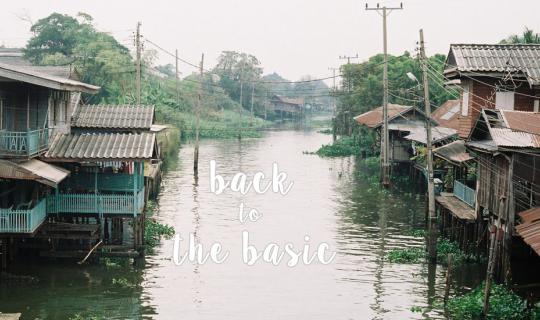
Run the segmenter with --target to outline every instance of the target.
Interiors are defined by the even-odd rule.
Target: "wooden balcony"
[[[455,179],[454,183],[454,187],[453,192],[454,196],[467,204],[471,207],[475,208],[475,200],[476,194],[475,190],[469,187],[462,182]]]
[[[46,150],[48,146],[48,128],[40,129],[28,131],[12,131],[0,130],[0,155],[5,156],[30,158],[39,154]]]
[[[29,234],[34,232],[45,220],[47,212],[46,200],[42,199],[37,205],[30,209],[4,209],[0,208],[0,233],[22,233]]]
[[[69,193],[52,195],[47,198],[47,214],[70,215],[83,214],[116,215],[131,215],[135,216],[141,213],[144,208],[144,187],[136,193],[116,194],[85,194]]]

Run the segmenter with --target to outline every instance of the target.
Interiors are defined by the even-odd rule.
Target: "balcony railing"
[[[474,208],[475,206],[475,197],[476,193],[475,190],[467,186],[462,182],[455,180],[454,183],[454,188],[453,190],[454,196],[461,200],[470,206]]]
[[[52,195],[47,198],[47,212],[50,214],[101,214],[136,215],[142,212],[144,205],[144,188],[135,195],[131,194],[64,194]]]
[[[42,199],[34,208],[28,210],[0,209],[0,233],[32,233],[42,224],[46,217],[46,200]]]
[[[32,157],[47,149],[48,143],[48,128],[20,132],[12,131],[0,130],[0,154],[4,155],[22,157]]]

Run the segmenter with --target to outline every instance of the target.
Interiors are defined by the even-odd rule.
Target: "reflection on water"
[[[80,310],[101,309],[111,318],[200,319],[401,319],[442,318],[441,310],[429,308],[435,299],[443,294],[445,269],[428,269],[427,265],[406,265],[389,263],[385,258],[385,253],[395,248],[421,245],[422,239],[409,236],[411,230],[424,227],[424,201],[419,195],[397,191],[385,192],[358,173],[366,169],[352,158],[324,159],[302,152],[316,150],[321,144],[330,142],[331,137],[310,131],[278,131],[267,133],[263,139],[229,140],[206,140],[201,143],[198,181],[194,180],[192,169],[192,146],[188,144],[181,149],[178,166],[164,177],[156,218],[170,225],[186,240],[192,232],[197,242],[208,248],[215,242],[220,242],[231,254],[223,264],[207,263],[203,265],[185,264],[177,267],[172,261],[172,241],[166,241],[147,259],[145,268],[113,271],[98,266],[82,268],[74,265],[60,267],[34,266],[23,273],[36,275],[41,280],[35,283],[0,286],[0,310],[26,313],[25,319],[64,319]],[[285,263],[277,267],[260,261],[252,268],[243,264],[241,254],[241,233],[249,230],[250,242],[260,250],[270,243],[283,244],[292,243],[297,248],[303,248],[305,235],[309,235],[312,249],[324,241],[338,254],[332,264],[298,265],[290,269]],[[294,187],[287,196],[271,193],[260,195],[253,192],[243,195],[229,191],[216,195],[209,191],[209,160],[216,160],[218,174],[229,177],[240,171],[249,175],[262,170],[268,177],[275,161],[294,183]],[[264,215],[258,222],[238,222],[238,208],[242,201],[247,209],[254,208]],[[137,285],[126,289],[112,285],[112,278],[120,276],[114,272],[121,272]],[[420,313],[411,312],[413,305],[426,310]]]

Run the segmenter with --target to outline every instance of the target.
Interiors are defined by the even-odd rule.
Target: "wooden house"
[[[426,118],[424,113],[420,110],[412,106],[406,106],[394,104],[388,104],[388,114],[390,150],[389,158],[392,163],[410,163],[412,157],[416,156],[415,146],[420,145],[426,145],[426,137],[425,124]],[[383,125],[383,111],[381,106],[372,110],[357,116],[353,118],[358,124],[376,131],[379,135]],[[445,143],[453,139],[456,135],[456,131],[453,129],[437,126],[437,122],[432,119],[433,129],[432,142],[436,145]]]
[[[280,115],[281,119],[285,117],[290,117],[299,116],[303,115],[305,107],[305,102],[303,98],[291,98],[279,95],[273,95],[270,100],[269,111],[272,111]]]
[[[27,246],[50,247],[45,253],[57,252],[59,241],[77,239],[89,244],[97,242],[111,243],[122,238],[127,224],[122,224],[124,219],[132,220],[133,245],[141,248],[143,237],[145,194],[144,172],[145,164],[159,158],[155,135],[151,128],[153,121],[153,107],[145,107],[142,113],[129,111],[140,110],[118,107],[119,112],[99,113],[100,118],[91,120],[99,125],[93,126],[81,114],[80,97],[82,92],[90,94],[96,93],[100,88],[70,78],[71,74],[59,74],[59,70],[28,65],[0,63],[0,243],[2,261],[0,267],[5,267],[7,257],[12,258],[17,250],[8,251],[7,243],[14,247],[23,242]],[[106,123],[114,124],[109,128]]]
[[[466,144],[467,148],[473,152],[477,161],[477,176],[476,211],[480,218],[491,228],[492,232],[499,231],[499,235],[504,239],[500,245],[501,259],[499,269],[499,275],[507,277],[511,273],[510,262],[515,236],[520,235],[527,241],[536,252],[540,253],[535,236],[532,240],[527,236],[535,235],[534,231],[523,227],[534,225],[540,217],[529,216],[519,219],[522,215],[539,206],[540,198],[540,125],[540,113],[519,111],[483,109],[471,131]],[[517,226],[518,232],[514,232],[518,223],[522,223],[526,225]]]
[[[464,139],[468,138],[470,131],[479,117],[482,109],[496,109],[538,112],[540,103],[540,66],[538,62],[540,58],[540,45],[536,44],[497,44],[493,45],[477,44],[451,44],[443,74],[449,85],[459,86],[461,90],[460,97],[461,107],[459,119],[459,136]]]

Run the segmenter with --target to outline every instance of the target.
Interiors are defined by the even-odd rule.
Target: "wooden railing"
[[[32,157],[47,149],[48,145],[48,128],[20,132],[0,130],[0,154],[6,155]]]
[[[462,182],[455,180],[454,183],[454,188],[453,190],[454,196],[466,203],[470,206],[474,208],[475,206],[475,198],[476,194],[475,190],[467,186]]]
[[[43,222],[46,217],[46,200],[42,199],[33,209],[24,210],[4,209],[0,209],[0,233],[33,233]]]
[[[135,198],[133,194],[61,194],[49,196],[47,200],[47,213],[52,214],[107,214],[136,215],[142,212],[144,205],[144,188],[136,194]]]

